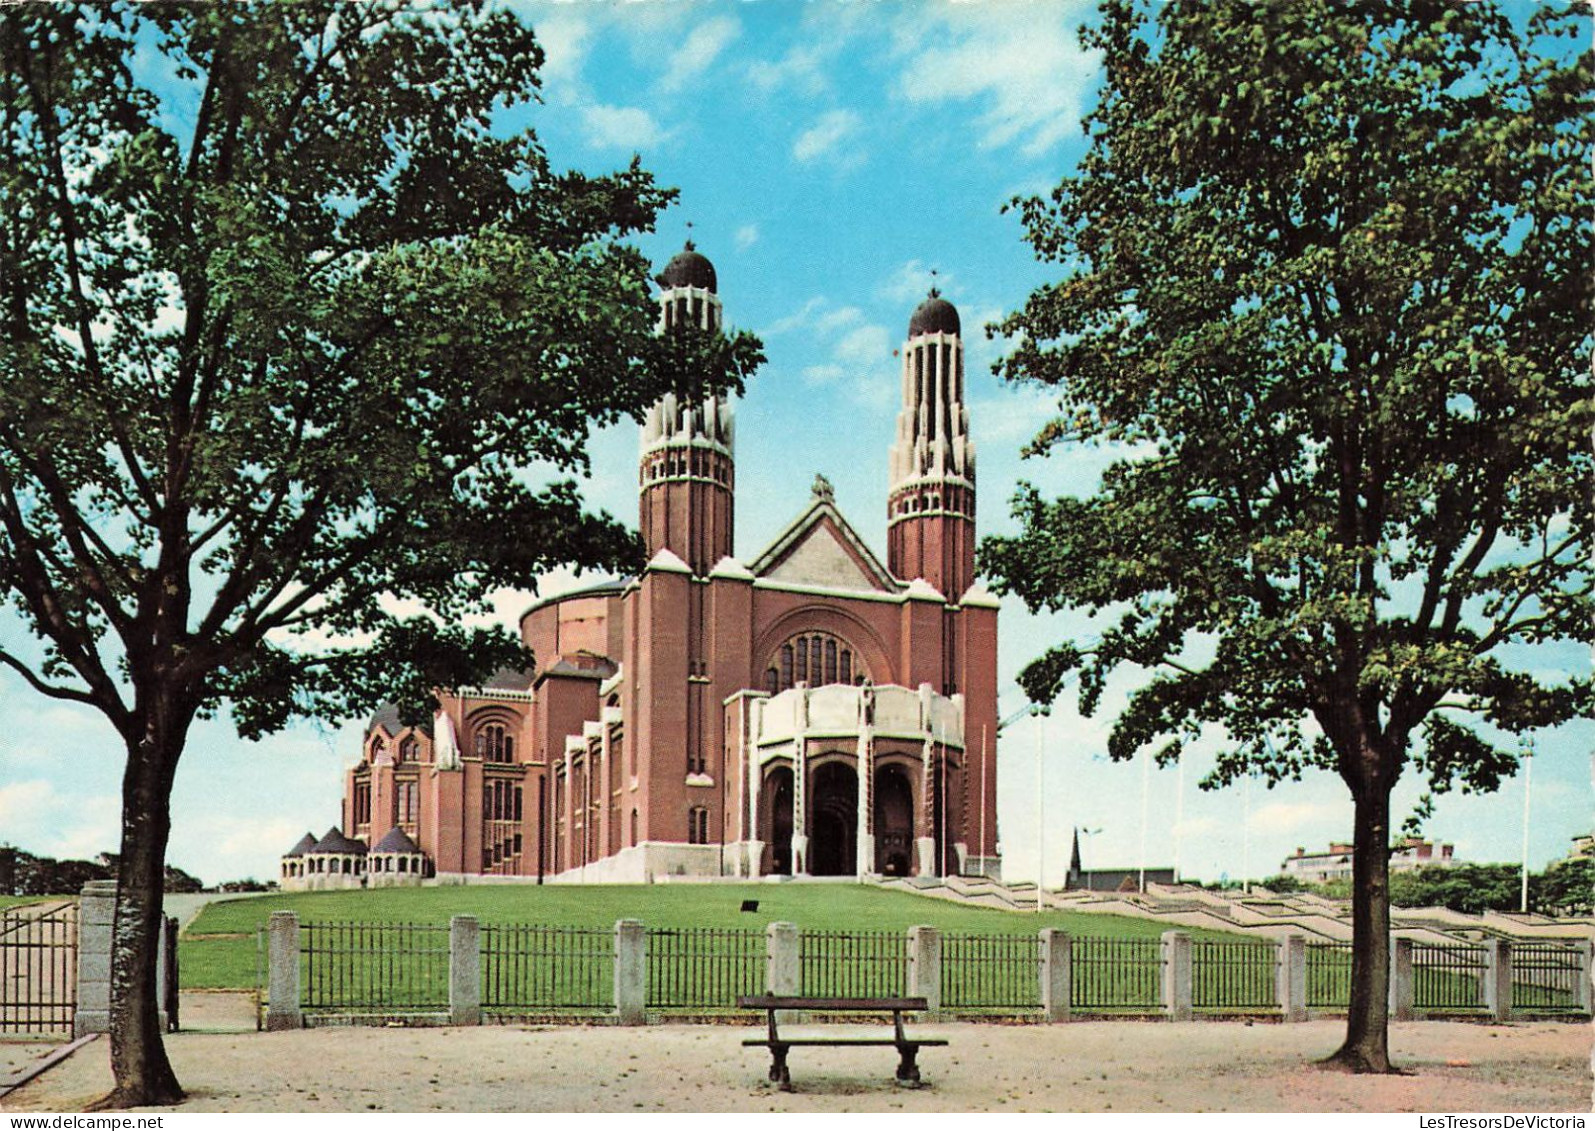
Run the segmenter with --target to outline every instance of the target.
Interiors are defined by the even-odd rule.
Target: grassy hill
[[[641,919],[648,928],[717,928],[763,930],[770,922],[787,921],[811,931],[905,931],[914,925],[933,925],[946,932],[1032,936],[1043,927],[1059,928],[1079,937],[1152,938],[1168,928],[1164,924],[1117,916],[1050,911],[1042,913],[989,909],[856,884],[761,883],[587,886],[523,885],[405,888],[342,892],[288,893],[210,904],[187,930],[180,944],[181,978],[185,988],[249,988],[256,969],[256,934],[273,911],[294,910],[302,921],[331,922],[446,924],[453,914],[474,914],[485,924],[523,924],[608,928],[621,918]],[[756,913],[739,910],[748,899],[759,903]],[[1192,931],[1196,937],[1232,937],[1210,932]]]

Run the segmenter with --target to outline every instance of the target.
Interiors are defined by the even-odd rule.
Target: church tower
[[[896,439],[890,450],[888,513],[888,569],[903,581],[922,577],[950,602],[957,603],[974,581],[975,449],[968,432],[968,418],[964,403],[964,369],[959,318],[955,307],[934,289],[912,314],[903,351],[902,408],[898,416]]]
[[[649,410],[642,428],[640,467],[640,528],[650,558],[667,549],[685,562],[694,576],[706,576],[718,561],[731,554],[733,545],[734,423],[731,400],[714,395],[697,402],[686,402],[669,393]],[[656,280],[661,287],[659,333],[667,333],[686,325],[718,333],[723,321],[714,265],[688,241],[683,251],[672,258]]]

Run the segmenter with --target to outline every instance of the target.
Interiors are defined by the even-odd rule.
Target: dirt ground
[[[907,1091],[892,1084],[895,1053],[891,1048],[794,1049],[790,1061],[795,1092],[783,1095],[767,1082],[768,1053],[739,1043],[758,1031],[733,1026],[397,1028],[333,1028],[269,1034],[253,1032],[247,999],[214,994],[184,996],[184,1032],[168,1037],[167,1049],[191,1097],[178,1111],[394,1111],[725,1112],[1164,1111],[1591,1112],[1592,1031],[1589,1025],[1546,1023],[1504,1025],[1430,1022],[1392,1025],[1392,1052],[1413,1074],[1400,1077],[1354,1077],[1315,1069],[1310,1062],[1333,1051],[1344,1031],[1341,1020],[1298,1024],[1082,1022],[1050,1027],[960,1023],[914,1027],[922,1035],[947,1037],[951,1046],[921,1051],[926,1087]],[[0,1101],[0,1111],[77,1111],[110,1088],[109,1045],[102,1038]],[[0,1063],[8,1069],[39,1046],[0,1045]]]

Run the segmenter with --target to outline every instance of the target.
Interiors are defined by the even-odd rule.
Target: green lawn
[[[484,924],[524,924],[608,929],[620,918],[640,919],[648,928],[718,928],[763,930],[770,922],[789,921],[808,931],[905,931],[913,925],[934,925],[944,932],[1034,936],[1043,927],[1061,928],[1073,935],[1106,938],[1155,938],[1168,928],[1165,924],[1117,916],[1063,912],[1029,913],[983,908],[862,885],[796,884],[583,886],[567,885],[524,885],[406,888],[345,892],[289,893],[210,904],[187,930],[179,946],[182,984],[190,988],[250,988],[256,976],[256,933],[274,910],[294,910],[303,922],[446,924],[453,914],[473,914]],[[1221,939],[1236,936],[1192,930],[1194,937]],[[758,900],[758,912],[739,911],[744,900]]]
[[[76,898],[72,896],[48,896],[30,895],[22,896],[0,895],[0,911],[19,906],[44,902],[57,902],[65,900],[72,900]]]

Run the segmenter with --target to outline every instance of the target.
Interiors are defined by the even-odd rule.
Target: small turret
[[[641,429],[639,523],[650,558],[667,549],[685,561],[695,576],[704,576],[732,550],[734,475],[734,411],[730,400],[716,395],[686,402],[671,392],[648,410]],[[656,277],[661,288],[658,332],[663,334],[687,326],[718,333],[723,323],[714,264],[689,241]]]
[[[964,370],[959,318],[956,308],[934,289],[912,314],[903,351],[902,408],[897,419],[897,435],[890,452],[888,516],[888,569],[901,580],[922,578],[955,604],[974,581],[975,447],[969,436],[968,415],[964,405]]]

